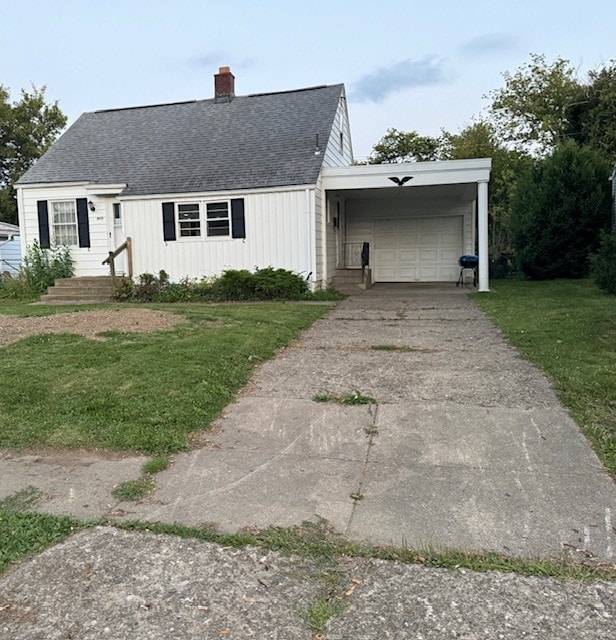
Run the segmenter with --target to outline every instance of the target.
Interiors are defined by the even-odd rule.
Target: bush
[[[598,252],[591,257],[591,274],[596,285],[611,294],[616,294],[616,230],[609,233],[602,233],[600,245]]]
[[[567,142],[556,149],[550,157],[538,161],[520,177],[512,207],[513,240],[519,265],[525,275],[532,279],[579,278],[588,276],[590,267],[590,254],[598,249],[601,229],[608,229],[610,219],[611,199],[608,179],[609,165],[601,155],[586,147],[581,147],[572,142]]]
[[[302,299],[309,291],[307,283],[299,274],[283,269],[274,269],[270,267],[262,269],[256,269],[254,273],[244,270],[226,270],[213,284],[213,295],[220,300],[267,300],[280,299],[295,300]]]
[[[73,260],[70,254],[70,249],[65,246],[53,246],[49,249],[42,249],[36,240],[28,248],[22,262],[21,272],[16,277],[3,279],[0,288],[0,295],[4,297],[27,299],[39,296],[52,286],[56,279],[72,277],[74,270]]]
[[[302,299],[335,300],[340,299],[341,295],[331,290],[320,291],[314,294],[310,293],[306,281],[298,274],[282,269],[268,268],[256,269],[254,273],[247,270],[227,270],[218,278],[210,280],[205,278],[198,280],[186,278],[177,283],[170,282],[167,274],[162,270],[158,276],[148,273],[140,274],[137,283],[126,280],[116,292],[116,299],[121,301],[166,302],[197,301],[237,301],[260,300],[298,300]]]

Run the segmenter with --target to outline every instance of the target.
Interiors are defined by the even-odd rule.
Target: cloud
[[[410,59],[399,62],[391,66],[379,69],[363,76],[354,84],[349,99],[361,102],[381,102],[392,94],[406,89],[445,83],[448,79],[443,60],[434,56],[427,56],[420,59]]]
[[[457,48],[460,55],[471,57],[478,57],[506,52],[514,50],[517,44],[516,39],[505,34],[485,34],[473,38],[465,42]]]

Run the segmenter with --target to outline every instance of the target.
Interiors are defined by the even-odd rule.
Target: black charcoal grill
[[[479,261],[478,256],[474,255],[462,255],[458,260],[459,264],[461,268],[459,277],[456,286],[464,286],[465,283],[464,278],[464,271],[467,269],[471,269],[473,273],[473,285],[477,287],[477,270]]]

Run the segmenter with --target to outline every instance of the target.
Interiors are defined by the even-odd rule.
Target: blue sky
[[[0,0],[0,82],[16,97],[22,87],[47,85],[47,97],[57,101],[72,123],[83,111],[212,97],[213,77],[219,66],[231,66],[236,78],[236,94],[272,91],[343,82],[347,89],[355,156],[366,156],[388,127],[436,135],[442,127],[454,132],[468,123],[488,104],[483,95],[502,85],[502,71],[513,71],[529,59],[530,52],[569,58],[583,76],[586,71],[616,58],[616,12],[608,1],[567,2],[551,0],[519,1],[503,3],[474,0],[418,2],[411,0],[287,1],[133,0]]]

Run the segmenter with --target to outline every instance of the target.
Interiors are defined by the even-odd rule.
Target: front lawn
[[[255,364],[272,357],[277,349],[287,344],[328,310],[330,306],[292,303],[262,303],[258,304],[179,304],[146,306],[184,315],[186,321],[171,331],[147,333],[108,333],[105,340],[90,340],[74,334],[34,335],[0,348],[0,378],[3,388],[0,397],[0,447],[26,448],[39,445],[55,447],[98,447],[119,450],[161,453],[186,449],[189,434],[208,427],[247,381]],[[0,313],[37,315],[74,310],[67,308],[30,306],[0,303]]]
[[[474,300],[494,321],[512,342],[532,361],[541,367],[552,379],[560,399],[576,420],[608,470],[616,477],[616,297],[604,294],[588,281],[557,280],[536,282],[526,281],[495,281],[491,283],[492,294],[473,294]]]

